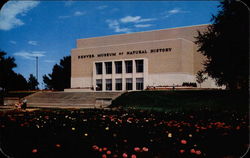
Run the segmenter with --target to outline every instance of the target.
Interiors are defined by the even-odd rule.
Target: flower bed
[[[169,113],[129,109],[125,110],[103,110],[97,109],[87,110],[41,110],[28,112],[16,111],[2,112],[0,115],[1,149],[8,155],[14,157],[73,157],[102,158],[116,157],[129,158],[167,158],[186,157],[222,157],[240,157],[245,153],[249,144],[248,139],[249,128],[248,113],[223,111],[218,112],[209,110],[205,108],[197,111],[179,112],[167,112]]]

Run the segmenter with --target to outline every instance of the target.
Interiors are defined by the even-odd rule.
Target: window
[[[106,79],[106,89],[107,91],[111,91],[112,89],[112,79]]]
[[[143,72],[143,60],[137,60],[135,61],[136,65],[136,72],[138,73]]]
[[[116,79],[116,90],[122,90],[122,79]]]
[[[126,78],[126,90],[132,90],[133,89],[132,84],[132,78]]]
[[[112,74],[112,62],[105,62],[106,74]]]
[[[122,61],[117,61],[116,60],[115,65],[116,74],[121,74],[122,72]]]
[[[136,90],[143,90],[143,78],[136,78]]]
[[[132,65],[132,60],[128,61],[125,61],[126,73],[132,73],[132,67],[133,63]]]
[[[96,67],[96,74],[102,74],[102,63],[95,63]]]
[[[97,79],[96,82],[96,91],[102,91],[102,79]]]

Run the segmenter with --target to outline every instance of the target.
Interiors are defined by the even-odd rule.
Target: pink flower
[[[97,145],[93,145],[92,148],[95,150],[99,150],[99,147]]]
[[[125,153],[123,153],[122,157],[125,158],[127,158],[129,156]]]
[[[137,155],[133,154],[132,153],[131,158],[136,158],[136,156]]]
[[[102,158],[107,158],[107,156],[108,155],[104,154],[103,153]]]
[[[199,154],[200,156],[201,152],[200,150],[196,150],[195,152],[198,156]]]
[[[37,149],[33,149],[32,152],[33,153],[37,153],[38,150]]]
[[[147,147],[143,147],[142,149],[144,152],[148,152],[149,149]]]
[[[140,150],[140,148],[138,147],[136,147],[135,146],[134,151],[139,152]]]

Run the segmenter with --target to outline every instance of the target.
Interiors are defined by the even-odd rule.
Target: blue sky
[[[0,49],[8,53],[8,56],[14,56],[18,65],[15,71],[22,74],[27,79],[30,73],[36,75],[35,61],[35,57],[39,56],[39,77],[40,87],[43,87],[42,75],[51,73],[54,65],[64,56],[70,55],[70,50],[76,47],[76,39],[109,35],[138,32],[184,26],[204,24],[210,23],[211,15],[218,12],[218,1],[129,1],[42,1],[13,1],[5,4],[1,10],[0,15]]]

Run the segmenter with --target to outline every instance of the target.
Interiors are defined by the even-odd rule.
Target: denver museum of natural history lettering
[[[77,48],[71,50],[72,69],[71,76],[71,89],[66,90],[69,91],[79,90],[86,91],[114,91],[137,90],[142,90],[148,87],[182,85],[183,82],[196,82],[196,73],[203,68],[202,62],[205,58],[197,51],[197,47],[194,42],[197,35],[197,31],[205,31],[208,25],[198,25],[194,26],[182,27],[174,28],[142,32],[107,36],[82,39],[77,40]],[[214,81],[208,78],[202,86],[208,88],[216,88]]]

